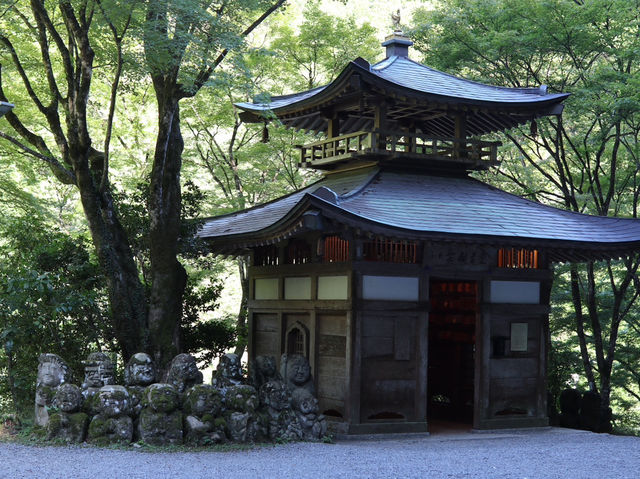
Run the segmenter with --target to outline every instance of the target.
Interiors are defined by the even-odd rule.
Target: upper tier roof
[[[311,186],[269,203],[247,210],[207,220],[198,235],[210,240],[222,250],[239,251],[245,247],[273,241],[303,226],[305,212],[313,211],[340,223],[379,235],[411,239],[440,240],[546,248],[551,252],[552,259],[563,260],[615,257],[640,247],[640,220],[591,216],[558,209],[521,198],[468,177],[435,176],[416,172],[410,174],[373,168],[366,169],[330,175]]]
[[[406,125],[411,122],[425,134],[454,137],[454,116],[462,112],[467,118],[468,135],[477,135],[506,129],[542,116],[560,114],[562,110],[562,101],[570,95],[563,93],[548,93],[545,86],[534,88],[512,88],[488,85],[447,74],[413,61],[406,55],[406,48],[391,50],[392,55],[373,66],[361,58],[349,63],[333,82],[325,86],[295,94],[272,97],[269,102],[247,103],[237,103],[236,106],[245,111],[241,116],[244,121],[263,121],[274,114],[289,127],[326,133],[328,115],[343,113],[340,130],[342,134],[362,130],[371,130],[373,121],[372,107],[382,99],[389,102],[388,115],[390,122],[401,121]]]

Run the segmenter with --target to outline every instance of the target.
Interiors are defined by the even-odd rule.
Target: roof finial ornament
[[[400,9],[398,9],[396,13],[391,13],[391,17],[393,24],[394,33],[402,33],[400,26],[401,17],[400,13]]]

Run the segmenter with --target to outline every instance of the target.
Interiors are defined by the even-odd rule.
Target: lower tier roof
[[[375,167],[333,174],[308,187],[263,205],[222,216],[207,219],[199,232],[200,237],[210,240],[215,249],[233,254],[252,246],[274,242],[304,227],[305,215],[319,215],[368,233],[397,238],[463,242],[509,246],[548,248],[551,259],[559,261],[614,258],[640,249],[640,220],[592,216],[559,209],[521,198],[469,177],[434,176],[426,173],[385,170]]]

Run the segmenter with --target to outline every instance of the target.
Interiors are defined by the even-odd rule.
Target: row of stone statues
[[[36,424],[46,428],[50,439],[60,438],[68,442],[90,441],[97,444],[141,442],[153,445],[189,444],[202,445],[226,442],[255,442],[281,440],[319,440],[326,434],[327,426],[324,416],[319,413],[317,400],[314,395],[313,380],[307,359],[298,355],[282,355],[279,374],[274,357],[258,356],[250,368],[251,374],[247,382],[244,377],[239,357],[233,353],[222,356],[211,384],[205,384],[194,357],[188,354],[180,354],[173,359],[162,382],[156,382],[156,369],[150,356],[140,352],[131,357],[125,368],[125,386],[115,384],[113,363],[105,353],[90,353],[85,362],[85,378],[80,388],[72,383],[70,369],[60,357],[54,354],[42,354],[39,359],[35,406]]]

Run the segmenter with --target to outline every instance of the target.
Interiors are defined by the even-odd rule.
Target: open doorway
[[[476,319],[478,312],[478,284],[474,281],[432,280],[430,286],[430,300],[431,308],[429,319],[427,396],[428,400],[427,411],[429,421],[471,424],[473,420],[474,396],[474,364]]]

